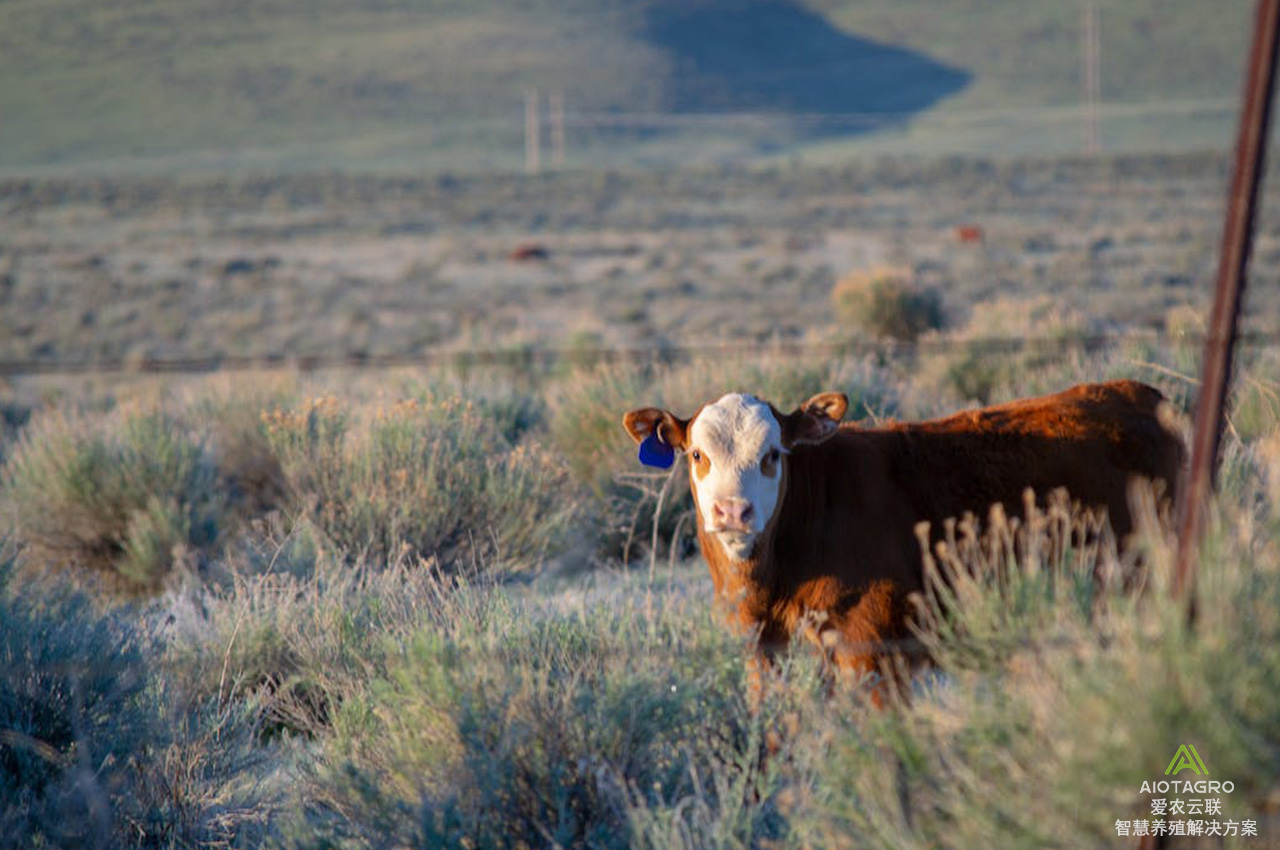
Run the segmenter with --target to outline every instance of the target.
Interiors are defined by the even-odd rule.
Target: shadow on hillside
[[[835,29],[825,18],[787,0],[659,0],[645,11],[645,33],[650,43],[672,56],[676,70],[668,106],[677,111],[750,111],[800,113],[814,118],[812,129],[839,133],[865,131],[890,123],[900,123],[964,88],[971,78],[969,73],[936,61],[920,53],[867,40]]]

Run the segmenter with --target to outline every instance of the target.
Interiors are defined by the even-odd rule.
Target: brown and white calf
[[[626,414],[623,425],[636,442],[659,440],[662,449],[686,454],[701,546],[717,593],[739,627],[757,632],[763,653],[787,643],[797,630],[819,619],[822,643],[837,666],[870,673],[881,658],[875,647],[909,637],[914,595],[924,589],[924,565],[915,526],[927,520],[936,538],[947,519],[972,513],[983,519],[998,502],[1010,516],[1021,515],[1026,488],[1041,496],[1064,487],[1075,502],[1105,510],[1118,540],[1123,541],[1133,528],[1127,493],[1134,477],[1162,481],[1171,500],[1185,453],[1180,439],[1164,424],[1159,391],[1135,381],[1079,385],[1057,394],[973,410],[930,421],[865,428],[841,423],[848,401],[842,393],[820,393],[787,415],[751,395],[731,394],[705,405],[686,420],[659,408],[642,408]]]

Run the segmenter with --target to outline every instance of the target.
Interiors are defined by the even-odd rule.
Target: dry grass
[[[885,267],[852,272],[841,278],[832,290],[831,299],[838,318],[846,325],[850,325],[873,337],[887,338],[912,343],[925,333],[941,330],[946,324],[940,291],[920,286],[914,279],[910,269]]]
[[[216,461],[205,438],[186,424],[161,412],[123,410],[98,419],[49,413],[24,431],[5,467],[5,499],[13,506],[18,534],[27,547],[27,560],[42,568],[96,569],[126,591],[155,592],[177,573],[194,569],[215,549],[230,519]]]
[[[1124,330],[1190,301],[1185,283],[1134,284],[1133,269],[1199,280],[1195,244],[1219,188],[1213,166],[1182,161],[1111,173],[1111,165],[940,166],[929,182],[907,166],[875,173],[668,177],[423,188],[424,202],[449,222],[440,241],[369,237],[347,266],[315,248],[359,220],[394,229],[421,208],[378,201],[392,183],[306,179],[228,189],[226,219],[202,209],[208,189],[154,189],[173,202],[163,215],[116,183],[115,220],[103,221],[101,199],[28,197],[23,226],[3,231],[20,256],[0,317],[15,352],[112,353],[143,340],[130,310],[146,317],[166,278],[229,293],[200,328],[153,346],[161,354],[280,348],[357,272],[387,308],[417,314],[440,302],[461,314],[505,291],[516,306],[464,330],[465,342],[531,345],[581,332],[570,366],[516,370],[501,381],[479,369],[172,381],[47,380],[5,388],[0,563],[0,842],[22,846],[563,847],[599,848],[1120,847],[1113,821],[1142,815],[1136,780],[1159,777],[1177,743],[1193,741],[1214,773],[1237,783],[1227,815],[1264,821],[1274,809],[1280,748],[1280,420],[1276,352],[1247,350],[1238,377],[1195,636],[1166,599],[1169,539],[1147,525],[1148,572],[1138,594],[1093,581],[1109,550],[1055,546],[1053,514],[1010,551],[956,543],[951,605],[935,611],[939,674],[919,682],[910,705],[870,712],[856,687],[823,688],[815,658],[798,646],[756,712],[749,708],[742,642],[722,626],[701,562],[690,558],[682,486],[667,494],[653,573],[618,567],[647,553],[659,479],[641,480],[619,418],[629,408],[660,403],[684,415],[721,393],[745,388],[785,408],[822,389],[849,392],[855,417],[915,418],[1096,379],[1127,376],[1158,384],[1184,414],[1194,389],[1195,350],[1137,333],[1102,351],[1070,343],[1080,332]],[[944,289],[958,353],[900,346],[865,358],[760,357],[590,367],[591,345],[702,339],[713,324],[737,340],[760,326],[790,338],[828,339],[832,264],[891,262],[910,237],[912,279]],[[376,312],[349,326],[316,329],[306,342],[321,351],[403,343],[415,331]],[[1064,201],[1098,232],[1056,233],[1028,218],[1025,186],[1075,186]],[[548,210],[549,268],[505,266],[505,233],[536,229],[532,210]],[[227,274],[248,232],[262,237],[262,192],[275,193],[279,226],[251,272]],[[980,341],[991,336],[1059,337],[1071,344],[995,357]],[[957,248],[950,235],[955,211],[985,210],[986,243]],[[62,266],[68,246],[143,244],[160,247],[142,269],[124,247]],[[114,574],[130,593],[77,597],[71,579],[84,572]],[[735,194],[785,186],[804,201],[764,209]],[[1117,229],[1141,197],[1172,219]],[[255,327],[260,295],[280,295],[278,323]],[[882,193],[879,211],[844,197],[859,180]],[[61,248],[27,253],[45,227],[67,235]],[[631,308],[644,303],[645,320],[614,326],[599,317]],[[1025,295],[1048,284],[1074,287],[1049,304]],[[41,310],[36,280],[71,294]],[[99,324],[81,325],[82,297],[93,299]],[[870,236],[819,232],[835,219]],[[709,210],[706,227],[687,226],[693,210]],[[1101,327],[1119,304],[1134,314]]]
[[[1064,312],[1111,317],[1122,328],[1162,327],[1169,309],[1189,305],[1204,312],[1225,189],[1224,163],[1210,156],[1082,161],[871,161],[837,168],[683,169],[653,173],[577,173],[528,180],[503,176],[430,179],[301,175],[267,179],[10,182],[0,190],[0,357],[71,360],[167,358],[409,356],[474,347],[519,353],[528,348],[598,348],[840,340],[852,330],[833,310],[830,294],[838,276],[853,268],[903,268],[915,287],[940,291],[946,318],[959,325],[994,300],[1049,292]],[[1253,264],[1259,279],[1275,276],[1277,227],[1263,219]],[[1252,328],[1276,331],[1277,301],[1269,287],[1257,287],[1248,314]],[[513,247],[528,240],[546,246],[548,261],[518,264],[507,259]],[[985,242],[958,244],[954,229],[965,222],[982,225]],[[1055,219],[1046,222],[1043,203],[1055,198]]]
[[[496,538],[539,559],[609,535],[605,524],[557,527],[568,475],[585,489],[594,474],[606,483],[632,460],[614,408],[653,400],[681,408],[706,394],[744,384],[786,405],[817,389],[848,388],[869,408],[913,416],[932,379],[903,364],[851,361],[803,367],[776,357],[710,369],[616,369],[565,375],[543,409],[508,388],[492,396],[509,415],[487,414],[482,393],[468,404],[395,378],[382,391],[360,386],[241,387],[244,403],[223,385],[158,398],[171,424],[197,411],[243,424],[247,411],[287,481],[282,509],[237,518],[201,584],[106,612],[60,590],[61,579],[7,578],[0,600],[0,728],[21,733],[0,743],[8,834],[52,844],[80,839],[66,824],[91,824],[100,846],[251,846],[267,839],[293,847],[824,847],[1121,846],[1113,821],[1141,817],[1140,778],[1158,778],[1176,744],[1192,740],[1214,772],[1240,788],[1224,805],[1230,818],[1262,820],[1279,780],[1271,754],[1280,749],[1280,525],[1272,450],[1280,424],[1260,406],[1246,443],[1229,434],[1216,530],[1206,550],[1198,635],[1190,636],[1166,596],[1169,539],[1148,521],[1144,591],[1095,580],[1115,567],[1107,543],[1073,548],[1061,511],[995,530],[999,547],[976,546],[960,529],[931,636],[941,673],[919,683],[910,706],[872,712],[855,687],[823,688],[817,658],[798,645],[758,709],[749,708],[743,642],[723,627],[697,561],[645,572],[545,573],[530,581],[506,582],[505,558],[480,552],[452,562],[421,558],[395,540],[437,540],[451,522],[464,529],[486,510]],[[555,467],[551,478],[527,477],[535,445],[562,446],[564,421],[577,419],[623,453],[583,453],[576,468],[559,449],[536,449]],[[123,434],[125,407],[79,418],[69,434],[95,445]],[[467,510],[445,515],[392,473],[403,463]],[[11,456],[18,469],[54,441],[42,414]],[[1121,351],[1078,365],[1090,374],[1142,373]],[[2,550],[7,563],[23,562],[43,551],[19,529]],[[1064,364],[1047,362],[1000,391],[1062,380]],[[449,455],[471,472],[438,478],[428,460]],[[1271,387],[1268,378],[1245,371],[1241,386]],[[361,504],[365,525],[337,517]],[[183,429],[149,432],[165,446]],[[80,756],[109,767],[86,775]]]
[[[293,409],[263,412],[263,437],[283,469],[291,494],[294,515],[307,516],[336,549],[380,561],[394,558],[402,548],[446,561],[477,559],[507,564],[510,569],[535,568],[573,527],[581,502],[558,464],[535,442],[528,440],[513,444],[495,425],[487,406],[459,398],[420,401],[412,398],[386,406],[351,407],[332,397],[309,400]]]

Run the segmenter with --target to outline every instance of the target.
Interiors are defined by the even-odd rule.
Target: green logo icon
[[[1165,775],[1176,775],[1184,769],[1190,769],[1198,775],[1207,775],[1208,771],[1193,745],[1184,744],[1179,747],[1165,772]]]

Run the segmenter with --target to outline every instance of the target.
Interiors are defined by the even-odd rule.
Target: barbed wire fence
[[[1200,349],[1209,337],[1201,333],[1173,334],[1149,330],[1130,330],[1105,333],[963,338],[951,336],[928,337],[912,341],[866,338],[821,342],[763,341],[698,345],[686,344],[596,348],[532,346],[430,350],[387,354],[350,351],[327,354],[242,356],[217,354],[185,357],[118,356],[77,359],[55,358],[0,358],[0,378],[126,374],[195,375],[221,372],[363,370],[427,368],[533,370],[627,363],[661,363],[770,356],[825,358],[878,356],[904,359],[930,355],[963,354],[995,356],[1025,353],[1044,355],[1072,352],[1096,353],[1128,344]],[[1280,346],[1280,329],[1241,332],[1236,341],[1244,349],[1268,349]]]

